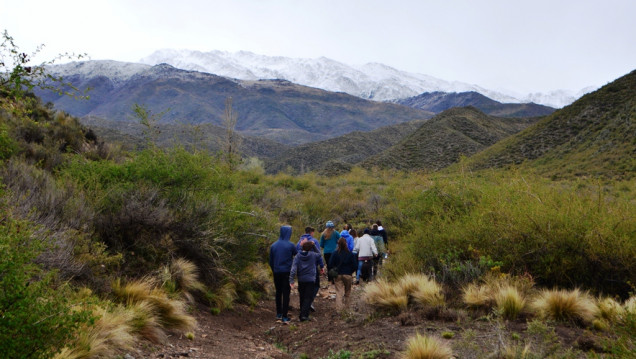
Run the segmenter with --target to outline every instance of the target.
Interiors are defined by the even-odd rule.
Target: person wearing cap
[[[320,246],[323,250],[323,254],[325,259],[325,263],[327,263],[327,273],[330,268],[329,265],[329,261],[332,254],[336,249],[338,240],[341,236],[337,230],[335,230],[335,226],[332,221],[328,221],[325,225],[325,229],[320,237]],[[333,282],[333,278],[329,280]]]

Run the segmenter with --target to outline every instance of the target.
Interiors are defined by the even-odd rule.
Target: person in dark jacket
[[[330,268],[338,267],[338,275],[335,280],[336,294],[336,310],[339,311],[349,306],[352,282],[352,273],[357,270],[358,264],[355,256],[348,248],[346,239],[342,236],[338,241],[337,250],[333,252],[330,258]]]
[[[320,246],[318,240],[313,236],[315,232],[315,228],[309,226],[305,227],[305,234],[302,235],[299,240],[296,247],[299,252],[302,251],[302,246],[305,241],[309,241],[313,242],[315,246],[311,249],[321,255]],[[320,275],[321,275],[320,271],[316,271],[316,275],[315,286],[313,291],[313,295],[310,306],[310,310],[315,313],[315,308],[313,303],[320,289]]]
[[[276,292],[276,306],[277,320],[285,324],[291,322],[288,316],[290,293],[290,288],[289,277],[294,257],[298,252],[295,245],[290,241],[292,230],[291,226],[285,225],[280,227],[280,235],[277,241],[272,244],[270,248],[269,259],[269,264],[273,273]]]
[[[313,251],[314,243],[311,241],[305,241],[302,245],[302,251],[294,257],[289,276],[290,287],[294,287],[294,278],[298,276],[298,286],[300,306],[300,322],[309,320],[310,307],[313,300],[316,274],[318,265],[324,271],[324,263],[321,254]]]
[[[381,236],[383,240],[386,251],[385,253],[388,252],[388,235],[385,228],[382,225],[381,221],[377,219],[376,223],[378,227],[378,231]]]

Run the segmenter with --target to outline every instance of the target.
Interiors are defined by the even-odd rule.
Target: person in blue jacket
[[[351,229],[349,225],[349,228],[346,228],[344,229],[340,232],[340,236],[346,240],[347,247],[351,253],[352,250],[353,252],[354,246],[354,238],[351,236],[350,231]]]
[[[276,300],[276,314],[277,321],[287,324],[291,321],[288,315],[290,295],[291,290],[289,281],[289,277],[294,257],[298,252],[295,245],[290,240],[292,232],[292,227],[287,225],[280,226],[280,235],[277,241],[272,244],[270,248],[269,259],[269,264],[273,273],[276,292],[275,296]]]
[[[314,251],[314,243],[310,241],[305,241],[302,245],[302,251],[294,257],[289,278],[290,287],[294,287],[294,278],[298,275],[298,286],[300,305],[300,322],[309,320],[310,307],[314,294],[314,285],[318,265],[324,272],[324,265],[321,254]]]
[[[327,270],[329,270],[330,257],[337,247],[337,243],[340,238],[339,231],[335,230],[335,226],[332,221],[328,221],[325,225],[325,229],[320,237],[320,246],[323,250],[324,258],[327,265]],[[329,278],[329,280],[333,282],[334,278]]]
[[[321,255],[320,246],[318,240],[313,236],[315,232],[315,228],[310,226],[305,227],[305,233],[300,238],[296,246],[299,253],[302,249],[302,246],[305,241],[310,241],[314,243],[314,248],[312,250]],[[313,296],[310,305],[310,310],[315,313],[315,308],[313,302],[317,295],[320,289],[320,271],[316,271],[316,275],[315,286],[313,290]]]

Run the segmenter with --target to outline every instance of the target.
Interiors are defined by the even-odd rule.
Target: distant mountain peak
[[[342,92],[366,99],[381,101],[409,98],[427,92],[465,92],[474,91],[502,103],[523,103],[532,102],[558,108],[565,106],[577,99],[582,93],[572,93],[562,90],[554,91],[546,94],[536,93],[525,96],[490,90],[476,85],[455,81],[447,81],[430,76],[401,71],[384,64],[374,62],[359,66],[352,66],[324,57],[314,59],[259,55],[248,51],[228,52],[215,50],[208,52],[185,50],[161,49],[139,61],[144,64],[153,65],[164,62],[181,69],[199,71],[244,80],[273,79],[283,79],[299,84],[335,92]]]

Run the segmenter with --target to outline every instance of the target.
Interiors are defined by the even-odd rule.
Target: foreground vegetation
[[[265,175],[257,160],[245,160],[240,168],[216,155],[200,151],[188,152],[182,148],[160,149],[151,142],[142,152],[129,153],[101,141],[73,117],[51,110],[27,93],[4,82],[0,92],[0,177],[3,186],[0,197],[0,346],[12,358],[90,358],[108,355],[141,339],[159,341],[166,330],[190,331],[196,324],[186,309],[194,300],[207,304],[214,313],[231,307],[237,300],[251,305],[266,292],[269,274],[264,265],[269,245],[277,238],[279,223],[291,223],[296,237],[307,224],[321,229],[327,220],[362,228],[371,220],[382,219],[390,234],[391,261],[384,268],[385,281],[376,283],[396,293],[390,282],[400,282],[400,298],[384,301],[401,309],[414,302],[425,305],[472,305],[445,300],[442,291],[459,294],[496,272],[511,278],[526,278],[539,288],[580,290],[591,295],[627,300],[633,292],[636,276],[636,181],[587,178],[557,181],[514,169],[469,173],[458,169],[455,173],[429,174],[359,169],[334,178],[310,174],[301,176]],[[505,318],[514,318],[522,311],[520,288],[510,284],[485,301],[496,304]],[[605,303],[605,314],[581,318],[591,326],[609,326],[634,338],[634,321],[611,320],[613,304]],[[560,319],[546,310],[538,310],[540,318]],[[408,351],[423,350],[414,341]],[[426,280],[404,274],[427,274]],[[633,349],[632,341],[619,348]],[[548,291],[542,301],[550,302]]]

